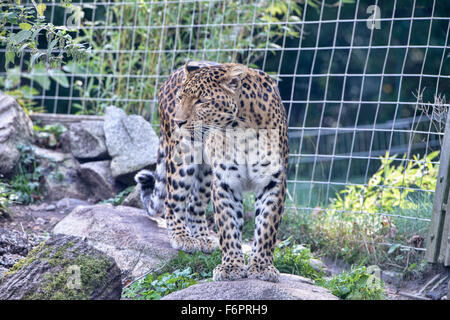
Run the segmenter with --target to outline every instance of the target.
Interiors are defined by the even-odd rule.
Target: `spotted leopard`
[[[210,236],[205,215],[211,197],[223,262],[214,269],[213,276],[214,281],[233,280],[247,277],[276,282],[280,274],[273,264],[273,255],[285,202],[288,153],[287,122],[285,112],[276,83],[267,73],[238,64],[230,63],[220,64],[208,62],[191,62],[172,73],[159,90],[160,140],[156,172],[144,170],[136,174],[136,180],[141,186],[141,199],[149,215],[165,215],[171,247],[188,252],[200,251],[211,252],[217,247],[217,242]],[[255,191],[255,223],[254,240],[248,264],[245,264],[241,241],[243,222],[243,191]]]

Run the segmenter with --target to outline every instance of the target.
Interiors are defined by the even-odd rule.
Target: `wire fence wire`
[[[106,105],[112,104],[142,115],[158,127],[157,90],[170,73],[188,60],[207,60],[221,62],[239,62],[268,72],[277,80],[288,117],[290,149],[288,181],[290,206],[305,214],[330,206],[339,192],[350,186],[368,186],[371,178],[380,166],[380,156],[386,156],[395,165],[417,163],[414,156],[421,158],[440,148],[448,105],[444,99],[450,87],[449,40],[449,16],[450,4],[446,1],[413,0],[329,1],[277,1],[273,0],[233,1],[222,0],[162,1],[134,0],[124,1],[102,0],[71,2],[80,11],[69,11],[58,1],[47,2],[46,17],[56,26],[81,15],[80,25],[73,36],[92,48],[92,56],[88,62],[70,62],[62,67],[68,80],[68,87],[52,80],[49,90],[42,90],[38,76],[45,76],[45,70],[26,71],[26,56],[21,58],[20,80],[34,89],[31,97],[53,113],[99,114]],[[417,181],[414,186],[378,184],[382,192],[395,192],[400,197],[405,192],[414,194],[417,205],[409,209],[365,211],[362,207],[353,213],[383,215],[406,227],[411,236],[425,232],[430,221],[433,190]],[[435,157],[430,163],[434,166],[439,160]],[[0,70],[3,76],[7,76],[7,70]],[[347,213],[355,209],[342,209]]]

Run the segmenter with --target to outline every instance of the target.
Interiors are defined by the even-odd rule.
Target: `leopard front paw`
[[[176,235],[178,236],[172,236],[170,240],[171,247],[177,250],[181,250],[188,253],[193,253],[193,252],[202,250],[202,245],[200,240],[193,237],[180,235]]]
[[[207,236],[202,237],[196,238],[200,241],[201,245],[201,251],[205,253],[210,253],[217,249],[218,247],[218,242],[216,238]]]
[[[274,282],[279,282],[280,274],[280,272],[276,269],[274,265],[271,264],[267,265],[254,264],[250,264],[248,267],[247,272],[249,280],[250,279],[257,279],[265,281]]]
[[[247,270],[244,264],[219,264],[213,271],[213,280],[216,281],[231,281],[240,279],[248,277],[247,276]]]

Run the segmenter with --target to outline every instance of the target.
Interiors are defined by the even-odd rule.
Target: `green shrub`
[[[42,190],[41,189],[40,180],[43,174],[42,172],[42,168],[38,166],[37,161],[35,158],[31,145],[20,145],[17,147],[21,154],[18,166],[18,173],[9,181],[0,181],[0,202],[5,206],[15,203],[24,204],[30,204],[40,199]]]
[[[386,298],[383,288],[383,282],[369,271],[366,267],[361,266],[359,267],[353,268],[348,272],[343,272],[340,274],[329,279],[322,279],[317,282],[317,284],[330,290],[333,295],[345,300],[381,300]]]
[[[292,243],[290,238],[279,243],[274,252],[274,265],[281,273],[285,273],[298,275],[309,278],[315,280],[319,279],[324,276],[323,272],[317,270],[311,266],[311,259],[314,258],[309,248]]]
[[[378,170],[371,177],[366,185],[348,185],[331,200],[331,204],[327,207],[317,207],[311,213],[299,214],[296,210],[290,209],[285,211],[280,229],[280,238],[292,236],[298,242],[310,244],[313,251],[319,250],[321,254],[340,257],[350,264],[357,264],[364,263],[382,265],[386,263],[397,266],[406,270],[410,264],[416,263],[422,259],[422,254],[412,249],[408,249],[403,246],[415,246],[411,241],[412,237],[424,238],[428,227],[427,218],[431,217],[432,201],[432,192],[435,188],[439,166],[438,163],[432,163],[438,155],[437,151],[421,158],[414,156],[412,161],[403,161],[398,165],[394,165],[395,156],[390,158],[388,154],[381,158],[381,164]],[[398,250],[389,250],[391,245]],[[401,216],[420,219],[406,219]],[[423,242],[418,246],[424,246]]]
[[[416,156],[413,156],[413,160],[408,162],[406,166],[402,164],[395,166],[391,164],[395,160],[396,156],[390,157],[388,153],[384,157],[380,157],[381,165],[377,172],[370,178],[367,185],[350,185],[340,192],[332,202],[329,210],[351,212],[374,213],[382,213],[391,212],[399,208],[404,209],[416,207],[409,197],[417,188],[426,191],[434,191],[436,184],[439,165],[431,163],[438,155],[440,151],[436,151],[420,159]],[[402,162],[405,162],[405,157]]]

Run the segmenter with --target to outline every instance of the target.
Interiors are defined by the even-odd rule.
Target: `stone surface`
[[[41,167],[45,168],[43,172],[43,179],[42,183],[44,191],[44,198],[48,201],[57,201],[64,198],[74,198],[86,200],[91,196],[91,192],[83,180],[79,173],[80,169],[80,165],[76,159],[69,154],[33,147],[39,151],[35,154],[40,163]]]
[[[107,150],[105,142],[105,136],[103,128],[103,121],[81,121],[83,122],[71,124],[69,129],[70,149],[75,158],[81,161],[88,161],[105,160],[109,158],[108,150]]]
[[[122,288],[121,273],[114,260],[95,249],[81,238],[70,236],[57,235],[35,247],[27,256],[12,267],[0,280],[0,300],[18,300],[26,299],[49,300],[79,300],[84,299],[101,300],[120,299]]]
[[[68,213],[74,209],[79,206],[85,206],[90,205],[90,203],[86,201],[78,199],[72,198],[63,198],[56,203],[56,208],[64,213]]]
[[[128,185],[134,184],[134,175],[140,170],[145,168],[154,169],[156,162],[159,139],[148,122],[143,117],[136,115],[129,115],[128,117],[124,111],[113,106],[108,106],[106,110],[104,118],[104,130],[108,152],[112,158],[111,169],[113,177]]]
[[[32,235],[25,234],[25,233],[10,229],[0,228],[0,273],[3,273],[7,271],[10,268],[18,261],[27,255],[30,249],[40,241]]]
[[[80,174],[82,178],[84,183],[87,184],[92,193],[93,197],[97,200],[103,200],[108,199],[114,197],[118,189],[116,186],[114,178],[112,177],[109,159],[104,161],[98,161],[85,163],[80,165]]]
[[[131,193],[126,197],[122,203],[123,206],[128,206],[141,209],[144,209],[140,196],[140,193],[141,189],[140,185],[137,185]]]
[[[85,237],[96,248],[114,258],[120,268],[127,276],[138,277],[153,269],[158,268],[162,262],[168,261],[176,255],[177,251],[171,248],[168,239],[167,230],[159,225],[161,220],[150,219],[143,210],[122,206],[113,207],[107,203],[107,205],[79,206],[56,225],[53,231],[57,234],[64,234]]]
[[[162,298],[162,300],[263,300],[337,300],[338,298],[330,293],[327,289],[320,287],[314,285],[312,281],[306,278],[298,276],[286,274],[281,274],[280,278],[280,282],[276,283],[250,279],[243,279],[234,281],[220,282],[210,282],[200,283],[179,291],[174,292]]]
[[[33,126],[31,121],[13,97],[4,94],[0,92],[0,174],[10,178],[14,173],[20,157],[20,153],[16,146],[30,142],[33,134]]]
[[[390,284],[394,286],[399,287],[402,285],[403,281],[403,274],[399,272],[390,271],[384,270],[382,270],[381,274],[381,278],[383,282]]]

